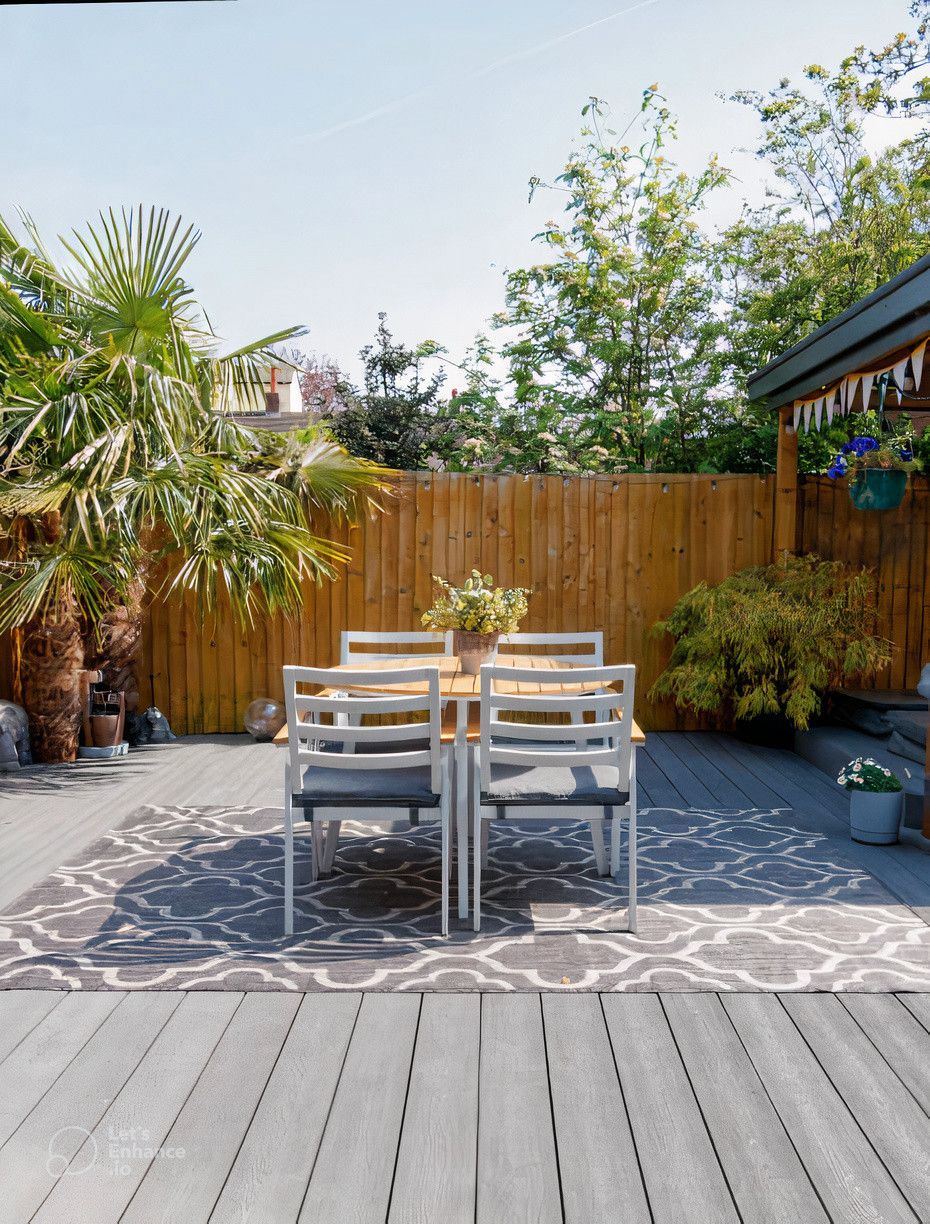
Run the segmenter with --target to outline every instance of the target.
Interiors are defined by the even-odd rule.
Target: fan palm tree
[[[301,333],[288,329],[224,355],[183,274],[200,234],[163,211],[141,209],[100,215],[100,222],[60,240],[72,259],[71,267],[57,265],[27,217],[23,241],[0,219],[0,531],[8,542],[0,567],[0,632],[20,630],[22,688],[39,760],[74,759],[80,713],[78,670],[107,656],[111,682],[137,646],[143,599],[156,566],[167,571],[166,587],[194,590],[209,610],[224,591],[239,618],[248,624],[258,612],[294,614],[300,608],[303,579],[331,577],[343,553],[311,529],[314,513],[348,516],[381,485],[385,471],[353,458],[322,434],[307,442],[242,427],[227,412],[243,396],[261,397],[261,372],[273,358],[271,346]]]

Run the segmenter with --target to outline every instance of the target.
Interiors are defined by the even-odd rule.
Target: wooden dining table
[[[399,656],[395,659],[343,664],[330,669],[335,672],[372,672],[371,684],[354,684],[342,686],[347,691],[378,692],[384,687],[378,684],[378,674],[408,667],[438,666],[439,672],[440,696],[444,705],[450,704],[455,706],[455,720],[443,719],[443,742],[452,743],[455,768],[454,814],[457,829],[468,829],[468,785],[460,782],[468,777],[468,744],[479,739],[478,724],[469,717],[473,707],[481,702],[481,676],[463,672],[459,657],[422,654],[415,656]],[[540,680],[513,682],[514,691],[523,694],[546,693],[582,693],[592,691],[592,684],[545,680],[546,671],[588,668],[590,664],[572,665],[542,654],[532,655],[498,655],[497,663],[540,672]],[[459,915],[466,920],[468,901],[467,856],[460,852],[458,865],[459,881]],[[391,692],[423,693],[427,691],[426,681],[412,681],[407,685],[391,682]],[[285,723],[272,742],[279,747],[287,747],[289,729]],[[631,735],[633,745],[645,744],[645,735],[634,720]]]

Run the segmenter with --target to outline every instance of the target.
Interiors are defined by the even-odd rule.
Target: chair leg
[[[628,847],[629,897],[628,926],[631,933],[635,933],[637,929],[637,817],[635,800],[631,796],[630,813],[628,827]]]
[[[623,821],[620,816],[623,810],[615,808],[613,817],[611,821],[610,868],[610,875],[616,878],[620,869],[621,847],[621,840]]]
[[[489,853],[489,840],[490,822],[486,821],[481,821],[481,843],[480,848],[482,868],[487,870]]]
[[[320,876],[323,854],[323,835],[320,823],[316,818],[310,820],[311,830],[311,882],[317,882]]]
[[[322,873],[328,875],[332,869],[338,848],[338,844],[342,821],[332,820],[327,823],[325,845],[323,850]]]
[[[294,849],[293,818],[290,785],[290,771],[288,766],[285,777],[284,818],[284,936],[293,936],[294,928]]]
[[[604,836],[603,820],[592,820],[590,824],[594,855],[597,871],[600,876],[607,876],[609,872]]]
[[[441,843],[442,865],[441,900],[441,931],[443,937],[447,937],[449,932],[450,852],[450,826],[449,803],[447,798],[443,803],[441,809]]]
[[[455,797],[456,813],[458,888],[458,913],[460,921],[467,921],[468,915],[468,847],[470,810],[469,793],[469,772],[467,762],[467,746],[461,753],[456,749]],[[466,761],[464,768],[460,767],[460,762],[463,757]]]
[[[481,809],[477,801],[477,792],[476,801],[473,806],[474,820],[472,835],[473,859],[473,928],[475,932],[480,931],[481,917],[481,900],[480,896],[482,863],[481,840],[483,831],[483,826],[487,823],[481,819]]]

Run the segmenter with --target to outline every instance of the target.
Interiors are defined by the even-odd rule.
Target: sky
[[[750,111],[719,99],[739,87],[767,89],[812,61],[833,65],[858,42],[877,47],[907,25],[907,0],[782,0],[777,4],[714,0],[472,0],[455,4],[426,0],[215,0],[204,2],[0,6],[0,212],[9,217],[21,206],[47,234],[65,233],[109,205],[163,204],[198,226],[204,235],[189,265],[190,278],[217,331],[234,346],[296,323],[310,328],[303,345],[358,373],[357,352],[371,337],[382,309],[397,337],[411,343],[434,338],[458,356],[503,302],[505,270],[541,257],[531,237],[562,206],[553,198],[527,203],[527,180],[557,175],[580,128],[580,109],[591,94],[607,100],[620,124],[636,111],[643,88],[657,81],[680,122],[674,159],[693,172],[715,151],[737,176],[739,188],[710,212],[708,224],[723,224],[737,212],[740,195],[759,201],[762,170],[749,153],[758,132]]]

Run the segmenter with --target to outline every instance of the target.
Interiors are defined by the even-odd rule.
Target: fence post
[[[776,463],[776,481],[774,511],[772,561],[776,562],[783,559],[786,553],[792,553],[796,550],[798,476],[798,437],[793,424],[793,406],[787,405],[779,409]]]

